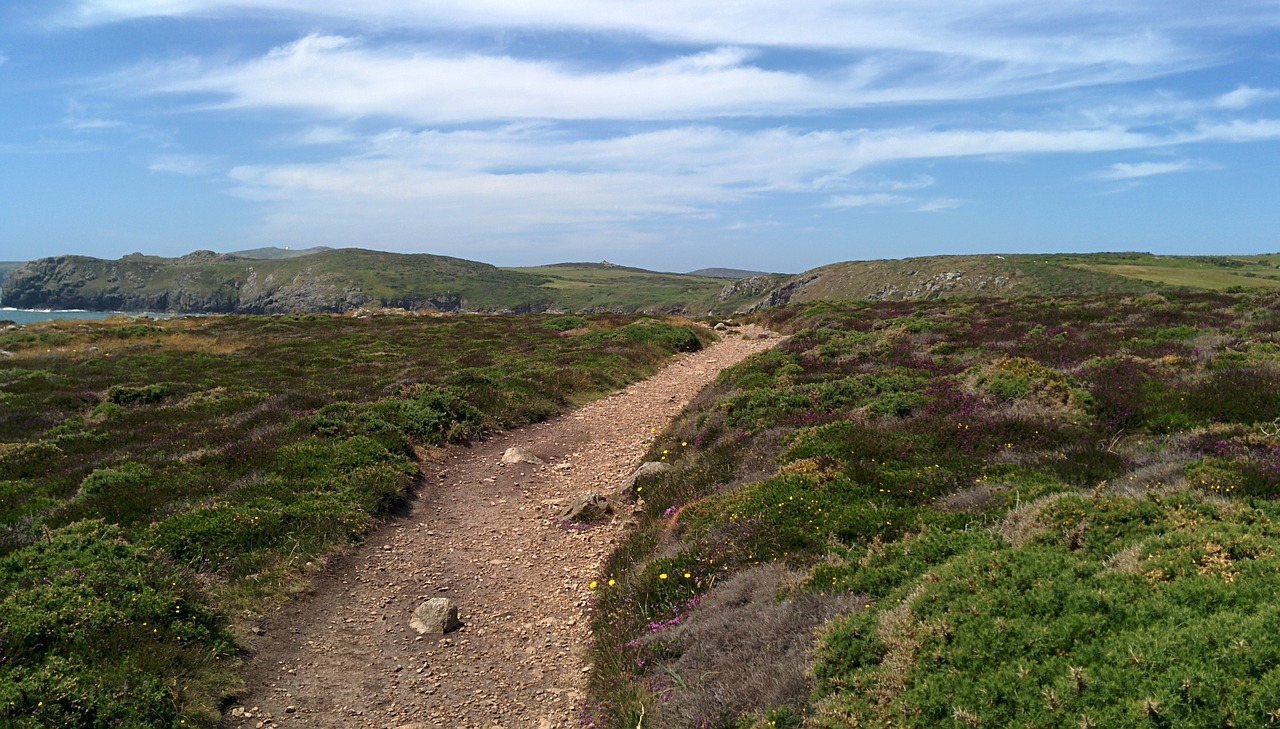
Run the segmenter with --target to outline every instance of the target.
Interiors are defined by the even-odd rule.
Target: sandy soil
[[[578,494],[616,490],[639,464],[650,443],[701,389],[712,382],[720,370],[778,342],[746,327],[698,353],[683,356],[655,376],[562,417],[449,452],[443,461],[423,463],[426,484],[405,515],[386,524],[358,552],[334,562],[307,595],[266,618],[248,641],[254,656],[245,673],[249,692],[230,711],[223,725],[229,728],[286,726],[415,729],[426,727],[577,727],[585,689],[591,601],[589,586],[622,532],[618,524],[581,531],[567,530],[554,519],[562,506]],[[463,627],[442,637],[421,636],[408,625],[413,610],[426,598],[442,596],[456,600]],[[544,459],[544,465],[502,465],[502,453],[517,445]]]

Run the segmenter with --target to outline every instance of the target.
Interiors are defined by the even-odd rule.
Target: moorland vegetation
[[[1280,721],[1280,501],[1280,299],[1273,294],[1167,293],[968,301],[806,303],[764,312],[765,321],[791,335],[780,347],[725,371],[654,446],[648,457],[675,465],[634,487],[646,516],[598,576],[591,701],[585,713],[593,726],[732,727],[1265,727]]]
[[[349,317],[310,315],[64,321],[0,328],[0,722],[5,727],[215,726],[223,699],[236,691],[241,653],[234,624],[301,589],[334,552],[355,543],[415,489],[421,457],[488,432],[537,421],[655,371],[674,352],[698,349],[710,331],[679,320],[611,316]]]

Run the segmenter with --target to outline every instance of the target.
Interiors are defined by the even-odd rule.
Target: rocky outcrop
[[[757,311],[765,308],[782,305],[790,302],[797,292],[802,290],[809,284],[817,280],[821,276],[814,274],[800,275],[788,283],[770,292],[768,296],[747,310],[752,311]]]

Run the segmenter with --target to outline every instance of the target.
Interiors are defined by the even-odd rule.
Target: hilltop
[[[928,300],[941,298],[1085,295],[1115,293],[1140,293],[1173,288],[1220,290],[1272,290],[1280,288],[1280,255],[1238,256],[1164,256],[1145,253],[1096,253],[1082,254],[961,255],[834,263],[797,275],[760,302],[760,308],[792,302],[798,303],[823,299]]]
[[[1244,256],[1165,256],[1142,253],[959,255],[833,263],[797,275],[763,274],[737,269],[704,269],[688,274],[658,272],[604,262],[501,268],[485,263],[428,254],[403,254],[354,249],[261,249],[225,255],[201,250],[175,259],[134,254],[112,261],[81,256],[56,256],[0,269],[5,305],[26,308],[80,308],[92,310],[147,310],[186,313],[266,313],[339,312],[368,307],[480,312],[661,312],[694,315],[718,315],[823,299],[903,300],[1048,295],[1138,294],[1173,289],[1244,291],[1280,289],[1280,254]]]
[[[300,257],[322,252],[329,251],[335,249],[325,246],[318,246],[313,248],[298,249],[271,247],[256,248],[230,252],[228,255],[244,258],[271,260]]]

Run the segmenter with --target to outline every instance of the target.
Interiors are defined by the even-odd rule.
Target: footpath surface
[[[681,357],[655,375],[572,413],[452,452],[446,461],[424,464],[425,484],[406,516],[388,523],[355,554],[339,560],[319,579],[313,592],[266,618],[249,642],[254,656],[246,670],[247,694],[233,707],[223,725],[228,728],[303,727],[401,729],[489,727],[577,727],[586,685],[591,597],[589,587],[622,532],[618,524],[577,531],[564,528],[554,517],[577,494],[614,491],[635,469],[654,437],[723,369],[778,342],[746,327],[701,351]],[[422,636],[408,624],[415,607],[433,596],[455,600],[463,627],[442,637]],[[542,465],[500,463],[505,450],[520,446],[545,461]]]

